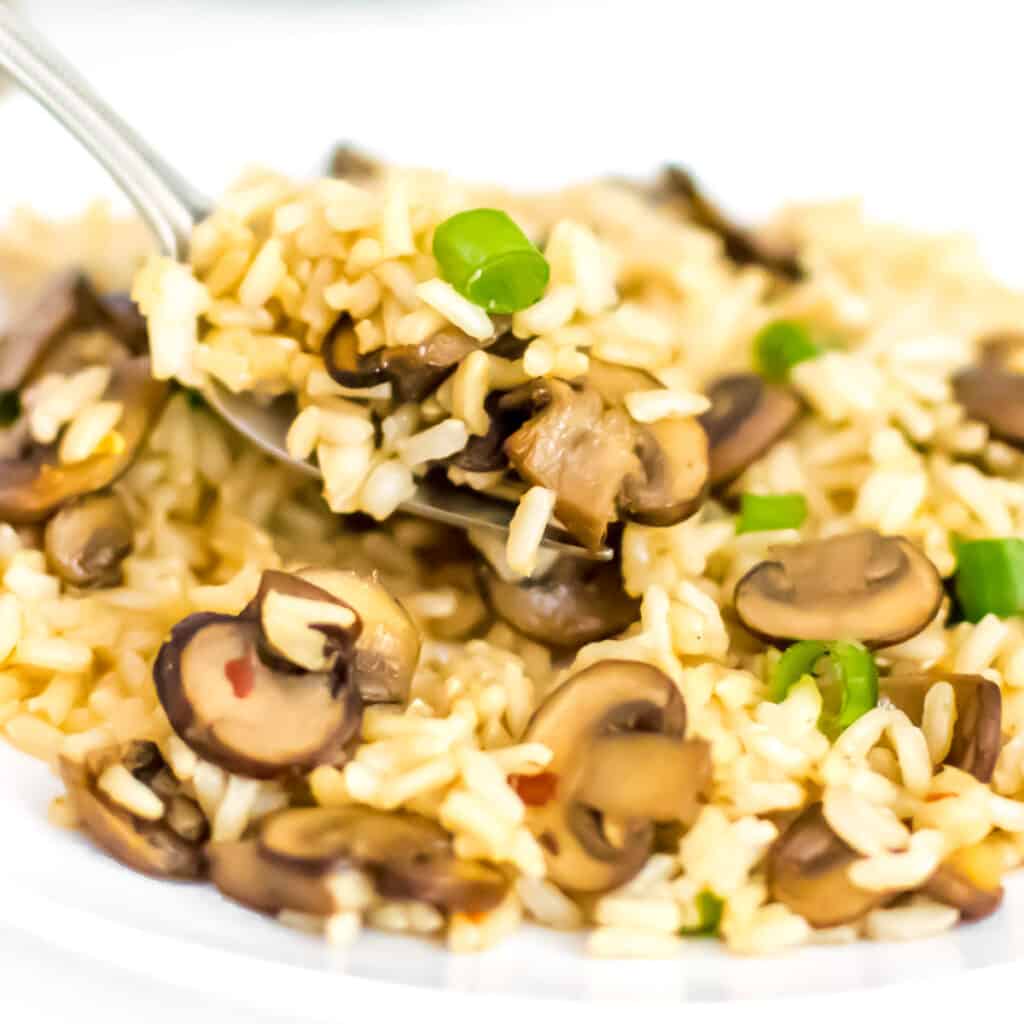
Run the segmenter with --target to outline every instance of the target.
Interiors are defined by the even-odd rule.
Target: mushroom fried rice
[[[810,943],[925,937],[999,911],[1003,878],[1024,856],[1024,354],[1024,298],[991,279],[970,244],[867,223],[853,203],[791,208],[758,232],[732,223],[679,168],[650,185],[608,181],[530,197],[388,167],[343,149],[329,178],[301,184],[262,171],[243,178],[196,231],[189,266],[149,255],[139,229],[94,210],[70,225],[18,213],[0,238],[0,277],[9,314],[0,345],[0,731],[14,746],[51,764],[67,788],[49,812],[125,865],[161,879],[209,881],[228,899],[346,943],[364,926],[437,937],[459,953],[489,948],[526,920],[585,933],[588,951],[603,956],[671,956],[699,937],[716,937],[735,953],[766,954]],[[288,451],[318,464],[323,484],[268,460],[222,426],[201,399],[208,382],[295,402]],[[515,508],[509,535],[459,532],[400,513],[422,479],[493,494]],[[549,522],[612,561],[555,555],[542,544]]]

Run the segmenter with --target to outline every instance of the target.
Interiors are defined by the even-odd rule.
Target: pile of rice
[[[333,919],[287,918],[347,942],[362,925],[442,936],[456,952],[490,947],[528,918],[559,929],[588,928],[588,950],[602,956],[671,956],[683,947],[705,889],[725,901],[719,936],[736,953],[763,954],[809,943],[930,936],[956,924],[957,910],[921,897],[868,914],[863,923],[820,931],[768,895],[762,860],[779,831],[772,817],[822,798],[831,826],[862,855],[858,874],[868,888],[916,888],[950,852],[986,839],[1012,868],[1024,852],[1024,623],[990,617],[945,628],[942,614],[916,637],[879,655],[894,670],[984,674],[1002,688],[1004,745],[991,786],[942,763],[952,722],[938,710],[919,728],[893,707],[877,706],[833,743],[817,728],[822,699],[814,686],[799,685],[778,705],[765,699],[772,660],[725,614],[735,582],[775,544],[869,527],[910,537],[946,576],[955,565],[950,537],[1024,536],[1024,463],[951,400],[950,376],[974,358],[979,337],[1024,322],[1024,298],[995,282],[964,239],[923,237],[866,223],[854,203],[791,209],[771,229],[799,246],[805,277],[781,290],[765,270],[728,262],[717,237],[657,210],[629,188],[600,183],[534,198],[463,186],[439,175],[394,170],[365,187],[338,179],[299,184],[266,172],[245,177],[196,233],[191,267],[144,253],[137,226],[114,224],[97,208],[78,223],[57,226],[20,213],[0,241],[0,276],[13,307],[54,269],[81,265],[103,289],[128,286],[149,319],[154,374],[196,387],[207,374],[233,390],[297,394],[301,410],[288,437],[292,455],[318,457],[326,494],[246,446],[181,391],[173,397],[141,456],[117,486],[136,524],[136,546],[118,588],[75,593],[50,574],[34,533],[0,524],[0,731],[12,745],[51,764],[126,740],[151,739],[211,822],[213,840],[239,838],[254,819],[288,802],[281,785],[234,776],[198,758],[172,731],[152,687],[151,663],[172,626],[193,611],[239,612],[252,597],[263,569],[322,563],[376,573],[413,614],[426,640],[407,708],[368,709],[354,760],[311,772],[308,786],[319,805],[409,809],[439,822],[454,835],[457,854],[498,864],[516,879],[504,904],[486,915],[445,917],[427,904],[383,901],[356,878]],[[568,663],[490,618],[469,571],[452,571],[423,556],[446,543],[441,527],[399,518],[372,529],[351,529],[333,513],[365,512],[383,522],[411,494],[418,472],[484,430],[483,403],[489,389],[586,371],[588,356],[647,370],[666,390],[653,401],[662,414],[691,415],[704,409],[702,388],[714,375],[750,367],[752,336],[779,317],[808,320],[845,344],[793,369],[792,382],[812,413],[745,473],[738,490],[806,495],[810,516],[799,531],[736,535],[735,516],[715,500],[674,528],[626,526],[621,546],[624,587],[643,602],[640,617],[622,636],[583,647]],[[507,778],[544,771],[551,751],[521,739],[529,716],[552,687],[578,669],[608,657],[651,662],[669,675],[685,698],[690,732],[711,743],[714,796],[674,851],[656,853],[628,885],[593,900],[573,899],[545,878],[544,852],[524,824],[524,805]],[[542,301],[512,318],[515,334],[532,340],[519,360],[487,355],[467,360],[434,398],[394,410],[376,435],[366,405],[327,375],[318,348],[340,312],[351,315],[362,350],[417,343],[448,322],[480,340],[494,332],[492,320],[439,279],[429,246],[433,227],[459,209],[484,205],[505,208],[532,238],[544,238],[553,276]],[[78,452],[101,445],[114,413],[94,412],[101,389],[80,382],[48,429],[79,428]],[[541,493],[523,505],[507,554],[514,569],[529,570],[550,504]],[[56,824],[75,825],[71,809],[59,799],[50,810]],[[128,787],[110,794],[128,806],[139,797]]]

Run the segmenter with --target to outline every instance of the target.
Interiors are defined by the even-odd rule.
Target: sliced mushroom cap
[[[123,500],[113,492],[101,492],[76,499],[64,506],[45,526],[44,547],[50,569],[69,585],[83,588],[117,586],[122,579],[121,564],[134,548],[133,524]]]
[[[709,477],[708,439],[703,429],[695,419],[688,417],[658,421],[650,424],[637,424],[635,449],[640,465],[639,470],[626,474],[618,504],[622,515],[626,520],[650,526],[665,527],[673,525],[691,516],[703,504]]]
[[[855,921],[888,899],[890,894],[864,890],[854,885],[848,876],[848,869],[859,855],[828,826],[820,803],[815,803],[806,809],[773,844],[767,858],[767,880],[770,896],[805,918],[815,928],[826,928]]]
[[[987,425],[994,437],[1017,447],[1024,447],[1024,373],[1015,372],[989,358],[980,364],[957,374],[953,379],[954,396],[970,417]]]
[[[266,861],[311,874],[329,872],[348,865],[369,871],[380,895],[386,899],[415,900],[429,903],[445,910],[470,913],[488,911],[499,904],[509,888],[506,878],[496,869],[479,863],[456,860],[450,836],[435,822],[407,812],[383,812],[365,808],[299,808],[279,812],[264,820],[259,833],[260,850]]]
[[[350,740],[358,734],[362,705],[358,690],[348,677],[348,660],[340,653],[327,671],[305,673],[285,672],[268,667],[258,654],[261,637],[260,625],[254,619],[210,613],[196,613],[178,623],[158,654],[153,672],[159,698],[174,730],[196,753],[231,772],[257,778],[273,778],[294,769],[308,770],[320,764],[337,763]]]
[[[943,674],[939,669],[924,673],[895,675],[881,678],[879,686],[880,693],[908,715],[913,722],[920,724],[923,718],[924,699],[928,691],[936,682],[945,681],[951,684],[955,695],[956,715],[951,745],[943,762],[971,774],[984,784],[990,782],[1002,745],[1002,694],[998,685],[980,675]]]
[[[66,787],[70,805],[93,840],[112,857],[133,870],[155,877],[181,879],[196,879],[204,874],[204,860],[201,847],[196,843],[185,840],[162,822],[143,820],[116,804],[97,788],[95,778],[84,765],[62,758],[60,762],[61,775]]]
[[[336,653],[338,641],[344,646],[352,644],[362,631],[362,622],[351,607],[326,590],[297,575],[271,570],[263,573],[257,593],[246,612],[256,618],[260,627],[264,659],[272,668],[282,667],[317,672],[326,671]]]
[[[342,316],[325,339],[321,350],[326,370],[334,380],[346,387],[363,388],[387,381],[391,382],[393,398],[399,403],[422,401],[453,373],[462,359],[480,346],[472,338],[453,327],[444,328],[417,345],[380,348],[370,353],[360,354],[358,342],[350,316]]]
[[[640,603],[623,590],[620,566],[614,562],[598,563],[563,556],[545,575],[520,582],[510,582],[501,578],[484,559],[480,564],[479,575],[486,598],[496,614],[525,636],[547,645],[572,648],[619,633],[637,619]]]
[[[403,702],[406,698],[419,660],[421,645],[420,632],[404,607],[375,577],[367,577],[345,570],[310,568],[298,573],[303,579],[326,591],[355,610],[363,624],[349,667],[349,678],[365,703]]]
[[[750,570],[737,584],[734,597],[735,610],[745,628],[772,642],[795,640],[856,640],[870,647],[886,647],[914,636],[934,618],[940,607],[944,593],[940,577],[931,562],[917,547],[901,536],[884,536],[869,530],[799,544],[770,548],[771,557]]]
[[[168,392],[166,383],[152,380],[148,356],[121,361],[115,368],[105,398],[123,403],[124,411],[115,431],[119,439],[118,450],[97,454],[81,462],[63,465],[58,460],[56,445],[30,446],[26,452],[0,461],[0,520],[18,524],[40,521],[74,498],[106,488],[129,468],[162,408]]]
[[[324,917],[338,912],[338,902],[332,890],[330,874],[311,874],[280,864],[271,864],[263,857],[257,839],[210,843],[206,849],[210,879],[223,895],[258,912],[273,914],[288,910]]]
[[[78,271],[68,271],[60,274],[48,281],[40,295],[0,341],[0,391],[8,391],[20,387],[38,361],[55,345],[72,332],[100,325],[104,319],[104,312],[99,298],[84,275]]]
[[[606,410],[597,392],[576,389],[557,379],[537,380],[530,388],[530,399],[536,411],[532,417],[506,441],[504,448],[513,467],[528,482],[546,487],[556,493],[555,513],[568,529],[587,546],[595,549],[601,546],[609,524],[617,518],[618,496],[627,474],[641,472],[634,448],[634,426],[624,411],[616,409]]]
[[[327,173],[333,177],[347,179],[351,181],[364,181],[372,178],[380,171],[380,165],[377,160],[362,151],[350,143],[344,142],[336,145],[331,152],[327,167]]]
[[[697,418],[708,437],[710,466],[709,483],[714,487],[729,483],[772,446],[795,422],[800,412],[800,402],[790,391],[766,382],[756,374],[740,373],[719,378],[710,384],[706,394],[712,406]]]
[[[665,168],[654,190],[655,198],[673,204],[686,218],[721,238],[726,257],[738,265],[759,265],[786,280],[797,281],[803,276],[794,252],[771,246],[747,229],[736,225],[704,194],[691,174],[680,166],[671,165]]]
[[[523,425],[529,414],[522,406],[510,408],[504,407],[503,402],[507,393],[503,391],[490,392],[483,406],[490,420],[487,434],[471,436],[465,447],[451,458],[451,464],[467,472],[482,473],[493,472],[507,468],[508,460],[504,450],[505,441]]]
[[[990,843],[982,842],[958,849],[944,861],[922,888],[923,893],[935,900],[958,909],[962,920],[973,921],[989,916],[1000,906],[1004,894],[1001,882],[1004,866],[1003,852]]]
[[[710,776],[710,751],[703,741],[685,741],[686,707],[674,683],[658,669],[638,661],[601,661],[562,683],[537,709],[526,730],[525,739],[547,745],[554,754],[545,774],[551,780],[543,799],[527,799],[527,823],[546,852],[549,876],[559,886],[579,892],[602,892],[624,883],[640,869],[651,851],[655,821],[691,821]]]

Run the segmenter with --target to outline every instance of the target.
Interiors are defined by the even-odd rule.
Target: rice
[[[979,339],[1024,318],[1024,300],[991,280],[967,244],[870,224],[848,203],[785,211],[773,228],[799,246],[804,277],[784,286],[761,266],[734,267],[717,237],[619,185],[596,184],[545,197],[514,196],[421,173],[388,171],[369,181],[297,183],[265,172],[245,177],[195,233],[190,266],[145,254],[134,225],[116,225],[99,209],[61,228],[22,212],[0,237],[0,285],[20,297],[72,260],[108,291],[129,285],[148,319],[153,375],[197,388],[210,376],[233,390],[296,398],[287,451],[320,467],[326,504],[307,481],[265,461],[182,393],[174,393],[129,471],[114,484],[135,528],[119,584],[90,591],[61,580],[37,530],[0,524],[0,733],[16,747],[55,766],[63,758],[86,770],[113,745],[152,739],[167,767],[158,779],[109,763],[95,782],[104,799],[155,827],[207,828],[215,842],[245,839],[263,817],[296,802],[424,816],[447,832],[456,858],[482,862],[510,883],[501,903],[482,912],[447,911],[415,899],[382,898],[370,873],[341,870],[329,879],[330,913],[282,912],[281,920],[346,945],[367,927],[443,937],[452,951],[484,950],[517,930],[524,916],[554,929],[587,929],[586,950],[597,956],[676,957],[705,925],[735,954],[772,955],[804,944],[909,939],[954,927],[958,912],[919,893],[949,855],[997,845],[1008,870],[1024,858],[1024,629],[1016,617],[947,624],[944,607],[920,633],[875,654],[882,676],[929,673],[918,720],[884,700],[837,736],[825,726],[828,698],[819,678],[803,678],[777,703],[767,698],[778,655],[740,630],[731,606],[735,583],[779,545],[871,528],[907,536],[945,576],[956,568],[953,534],[969,539],[1024,534],[1024,460],[956,404],[950,379],[980,353]],[[810,411],[731,485],[674,526],[626,523],[619,542],[623,589],[640,607],[626,628],[564,653],[527,637],[493,615],[478,584],[481,558],[506,584],[525,579],[526,594],[560,565],[541,539],[561,513],[555,488],[451,465],[454,457],[492,432],[494,396],[555,375],[578,384],[598,359],[636,371],[620,402],[631,424],[663,426],[705,413],[712,378],[749,369],[753,334],[779,318],[809,321],[843,342],[794,368],[789,380]],[[341,566],[379,579],[415,619],[424,647],[402,706],[367,705],[348,759],[318,766],[291,784],[243,777],[201,756],[173,730],[152,683],[153,661],[172,627],[192,613],[239,614],[256,594],[264,569]],[[609,891],[582,896],[552,879],[546,839],[531,832],[530,784],[543,788],[555,753],[527,732],[545,695],[576,671],[613,658],[648,662],[668,675],[686,702],[687,736],[708,743],[712,778],[694,819],[660,837],[633,877]],[[434,228],[450,214],[472,206],[500,206],[543,246],[552,280],[536,302],[510,316],[490,316],[441,278],[430,248]],[[820,798],[826,826],[854,852],[844,878],[866,892],[902,894],[897,902],[825,929],[778,901],[766,863],[793,816]],[[56,446],[61,465],[75,466],[117,450],[129,405],[106,397],[111,369],[100,360],[42,375],[22,395],[33,439]],[[514,500],[510,535],[473,533],[474,554],[443,528],[394,516],[429,473]],[[456,338],[466,351],[422,396],[385,372],[335,380],[323,351],[339,314],[349,318],[360,364],[429,350],[436,337]],[[1001,748],[991,784],[953,765],[958,729],[971,720],[953,676],[980,673],[1001,691]],[[739,533],[730,500],[744,492],[804,494],[809,517],[795,529]],[[285,628],[275,645],[320,664],[319,640]],[[49,810],[55,824],[74,826],[75,810],[64,800]],[[74,334],[85,352],[104,341],[103,328]],[[337,516],[358,511],[378,522],[352,529]],[[309,611],[291,599],[278,618],[304,618]],[[721,905],[718,923],[703,920],[711,897]]]

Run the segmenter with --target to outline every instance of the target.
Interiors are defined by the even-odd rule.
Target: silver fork
[[[212,204],[146,143],[113,109],[100,99],[82,77],[54,48],[21,17],[0,0],[0,65],[84,146],[121,188],[153,234],[162,252],[178,260],[186,260],[194,226],[210,211]],[[203,393],[210,407],[233,428],[273,458],[315,478],[321,475],[315,464],[290,457],[284,441],[295,410],[279,403],[265,405],[248,396],[235,394],[211,381]],[[414,496],[401,506],[403,512],[467,529],[480,528],[507,533],[513,508],[507,501],[433,481],[421,481]],[[588,550],[563,528],[548,527],[543,546],[579,557],[606,560],[612,556],[610,549]]]

